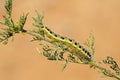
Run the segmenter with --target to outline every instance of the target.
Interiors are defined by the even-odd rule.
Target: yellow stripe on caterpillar
[[[66,37],[61,36],[56,34],[47,27],[45,26],[40,26],[40,30],[43,31],[46,36],[53,40],[53,41],[62,43],[67,45],[69,49],[69,46],[71,50],[69,51],[75,53],[75,52],[79,52],[82,56],[82,58],[83,56],[86,60],[91,61],[92,57],[92,55],[89,51],[84,48],[78,43],[73,40]]]

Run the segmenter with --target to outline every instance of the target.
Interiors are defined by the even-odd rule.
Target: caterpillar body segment
[[[40,30],[43,31],[45,36],[46,36],[55,42],[59,42],[66,45],[68,48],[69,52],[76,54],[74,55],[81,57],[79,58],[87,59],[85,60],[91,61],[92,59],[92,54],[82,46],[78,43],[76,42],[72,39],[58,35],[59,34],[56,34],[47,27],[45,26],[40,26]],[[80,55],[81,56],[79,56],[79,55]],[[83,59],[81,59],[81,60],[82,60]]]

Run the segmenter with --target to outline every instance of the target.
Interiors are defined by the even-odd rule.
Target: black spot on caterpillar
[[[78,45],[78,43],[76,42],[73,44]]]
[[[92,54],[82,46],[78,43],[76,42],[72,39],[58,35],[59,34],[56,34],[47,27],[45,26],[40,26],[40,30],[43,31],[46,36],[55,41],[60,42],[64,44],[69,45],[68,48],[71,47],[72,50],[69,52],[73,53],[71,52],[75,53],[73,52],[79,52],[79,53],[82,57],[83,58],[89,61],[93,60],[92,59]]]
[[[61,39],[66,39],[63,37],[61,37]]]

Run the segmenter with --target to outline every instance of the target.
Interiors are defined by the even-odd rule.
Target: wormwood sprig
[[[117,63],[112,57],[108,56],[107,57],[105,60],[103,60],[104,65],[105,64],[109,64],[111,69],[116,73],[114,74],[120,75],[120,69]]]
[[[89,37],[90,38],[86,40],[84,44],[90,48],[93,55],[94,55],[95,50],[94,47],[95,38],[94,37],[93,32],[91,32]]]
[[[106,64],[107,65],[107,64],[110,64],[110,67],[112,69],[111,71],[111,70],[101,66],[100,64],[102,64],[102,63],[97,63],[96,61],[95,62],[91,62],[89,64],[95,67],[95,68],[99,69],[100,72],[103,73],[103,75],[105,75],[106,77],[112,77],[112,78],[115,78],[117,79],[120,80],[120,73],[119,73],[120,72],[120,68],[118,67],[117,62],[115,60],[113,60],[113,58],[109,56],[107,56],[107,58],[101,62],[103,62],[103,64]],[[115,71],[114,73],[113,71]],[[112,71],[112,70],[114,70]]]
[[[49,45],[49,47],[43,44],[44,45],[43,48],[43,54],[42,52],[43,56],[44,56],[48,58],[48,60],[58,60],[56,61],[60,60],[58,61],[64,61],[65,62],[63,66],[63,71],[65,69],[68,63],[68,62],[77,63],[81,63],[79,59],[78,60],[77,56],[73,55],[69,53],[70,54],[66,54],[64,53],[68,51],[68,47],[64,44],[59,42],[55,42],[51,40],[51,39],[46,36],[45,36],[44,32],[40,30],[40,26],[43,26],[43,18],[44,16],[37,13],[37,17],[32,19],[36,22],[33,24],[36,28],[36,29],[30,31],[27,33],[33,36],[33,40],[31,41],[45,41],[51,44],[53,44],[54,48],[51,48]],[[65,59],[65,54],[67,56]]]
[[[12,11],[12,0],[6,0],[5,6],[6,12],[10,18]]]
[[[33,17],[33,20],[36,22],[33,24],[35,27],[35,29],[29,30],[25,30],[24,28],[24,24],[25,24],[27,19],[28,13],[21,16],[20,17],[17,22],[14,22],[12,18],[12,0],[6,0],[5,6],[6,14],[7,15],[3,16],[4,20],[3,22],[1,21],[0,20],[0,24],[8,26],[5,28],[1,28],[2,31],[0,33],[0,42],[4,44],[6,44],[8,43],[8,39],[13,36],[17,33],[26,33],[34,37],[33,38],[31,41],[38,41],[42,43],[42,41],[44,41],[46,42],[42,44],[43,46],[43,50],[42,55],[46,57],[47,57],[48,60],[61,61],[63,61],[64,62],[63,67],[63,71],[66,68],[68,63],[74,63],[88,65],[91,67],[89,68],[94,68],[94,70],[98,69],[99,71],[99,72],[108,77],[115,78],[119,80],[120,80],[120,68],[117,63],[112,57],[109,56],[105,59],[101,61],[103,62],[98,62],[94,59],[94,55],[91,56],[89,52],[86,52],[88,51],[73,40],[69,38],[67,38],[61,36],[56,34],[46,27],[44,27],[43,20],[44,17],[43,14],[41,16],[37,11],[37,17]],[[86,40],[84,44],[90,48],[92,53],[94,54],[95,51],[94,46],[95,39],[93,33],[90,33],[90,35],[88,39]],[[43,27],[51,33],[46,33],[40,29]],[[78,51],[78,47],[75,46],[79,46],[80,50],[84,52],[85,52],[84,55],[79,53]],[[109,67],[110,69],[103,67],[103,65],[101,64],[109,65]],[[61,40],[64,40],[66,39],[66,43],[65,41],[62,42]],[[74,47],[71,47],[72,46]]]
[[[41,16],[37,13],[38,16],[35,19],[34,17],[35,24],[34,22],[34,26],[38,28],[39,29],[37,29],[33,31],[32,30],[32,35],[34,32],[35,37],[34,35],[33,41],[42,41],[42,40],[47,42],[55,46],[55,48],[48,46],[50,47],[47,47],[43,48],[43,54],[42,52],[43,56],[44,56],[48,58],[48,60],[52,60],[63,61],[65,62],[63,66],[63,70],[64,70],[69,62],[80,64],[82,63],[83,64],[80,59],[82,59],[78,57],[82,55],[80,55],[75,53],[70,54],[72,53],[67,54],[67,56],[63,56],[66,55],[66,52],[69,52],[69,47],[62,43],[53,41],[45,35],[43,31],[40,31],[40,27],[43,26],[44,26],[43,23],[43,15]],[[111,58],[108,59],[108,56],[107,59],[108,60],[103,60],[104,63],[103,64],[111,63],[111,64],[110,68],[116,72],[114,74],[111,70],[107,69],[100,64],[102,63],[97,62],[93,57],[92,61],[87,61],[87,65],[90,65],[91,67],[95,67],[94,68],[99,70],[99,72],[103,73],[103,75],[110,77],[116,78],[116,79],[120,80],[120,69],[117,64],[116,61],[115,61]],[[94,33],[90,33],[89,39],[86,40],[85,45],[87,45],[91,50],[92,48],[92,53],[94,53],[94,44],[95,40],[93,34]],[[54,49],[58,48],[57,49],[57,50]],[[58,55],[59,53],[59,57]],[[39,22],[36,22],[37,21]]]
[[[7,15],[3,16],[4,20],[3,22],[1,21],[0,20],[0,24],[7,26],[6,28],[2,28],[2,31],[0,33],[0,42],[4,44],[7,44],[8,43],[8,39],[13,36],[17,33],[24,32],[25,32],[27,31],[23,29],[25,23],[28,15],[28,12],[27,14],[23,14],[22,17],[21,15],[17,22],[14,22],[12,18],[12,0],[6,0],[5,5],[6,14]]]
[[[44,14],[42,14],[40,15],[36,10],[37,17],[32,17],[35,22],[36,23],[33,23],[34,26],[39,28],[39,27],[43,25],[43,22]]]

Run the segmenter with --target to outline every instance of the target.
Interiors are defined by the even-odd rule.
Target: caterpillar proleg
[[[87,61],[91,61],[92,59],[92,54],[89,52],[91,51],[89,51],[82,46],[78,43],[72,39],[65,37],[59,35],[50,30],[48,27],[42,25],[41,27],[40,25],[40,30],[44,32],[44,36],[45,35],[49,38],[57,42],[59,42],[68,46],[68,49],[70,47],[69,51],[72,53],[77,53],[76,56],[78,53],[82,56],[79,57],[81,57],[87,60]]]

